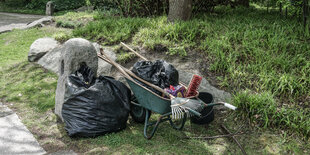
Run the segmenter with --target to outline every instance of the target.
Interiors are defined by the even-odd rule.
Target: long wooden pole
[[[308,12],[308,7],[307,0],[303,0],[303,22],[304,30],[306,30],[307,26],[306,28],[307,24],[307,20]]]
[[[130,50],[130,51],[134,53],[141,58],[146,61],[148,61],[148,59],[147,59],[141,55],[137,52],[135,51],[127,45],[125,43],[121,42],[121,45],[125,47]]]

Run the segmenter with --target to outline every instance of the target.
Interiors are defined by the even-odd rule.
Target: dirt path
[[[38,15],[21,14],[11,13],[6,13],[0,12],[0,33],[6,32],[10,31],[15,28],[24,28],[28,26],[28,24],[34,21],[42,18],[46,16]]]
[[[24,14],[10,13],[6,13],[0,12],[0,27],[3,26],[13,24],[18,24],[22,23],[26,24],[41,18],[45,16],[39,15],[34,15]]]
[[[0,102],[0,154],[19,154],[40,155],[46,153],[34,137],[29,131],[21,122],[16,113],[15,113]]]

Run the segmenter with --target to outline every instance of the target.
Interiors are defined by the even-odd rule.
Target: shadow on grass
[[[0,85],[4,88],[0,90],[0,98],[5,98],[6,101],[10,102],[14,102],[22,104],[26,104],[38,110],[43,112],[49,109],[54,107],[55,99],[55,92],[57,81],[57,77],[55,74],[48,71],[40,67],[39,65],[27,62],[22,62],[0,71],[1,76],[0,79]]]

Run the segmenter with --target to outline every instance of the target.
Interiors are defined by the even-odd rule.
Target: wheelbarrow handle
[[[186,107],[186,108],[188,111],[196,116],[201,117],[201,114],[198,112],[190,108]]]

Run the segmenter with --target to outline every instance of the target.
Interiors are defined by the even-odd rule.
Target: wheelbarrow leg
[[[168,117],[170,124],[172,127],[173,128],[177,130],[182,130],[186,121],[187,117],[186,113],[183,118],[180,120],[177,121],[181,121],[176,123],[175,122],[174,123],[169,115]]]
[[[153,123],[149,123],[150,115],[150,111],[148,110],[146,110],[146,115],[144,129],[144,137],[147,139],[151,139],[154,135],[154,134],[156,131],[158,127],[160,122],[161,122],[162,116],[160,116],[160,117],[155,124],[155,125],[152,130],[150,134],[148,135],[147,131],[148,127],[154,125]]]

